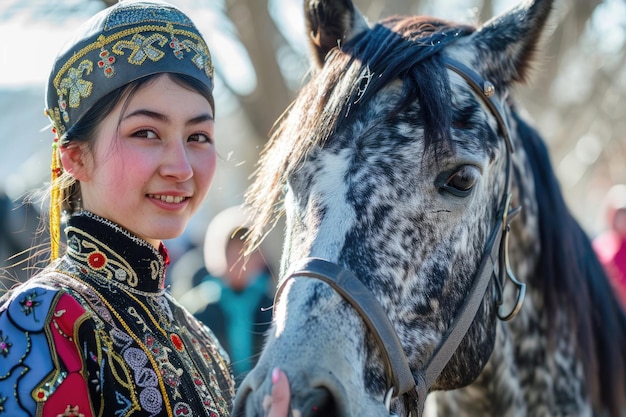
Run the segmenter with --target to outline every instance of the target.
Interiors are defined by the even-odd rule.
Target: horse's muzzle
[[[298,393],[297,397],[292,395],[290,416],[310,417],[319,416],[340,416],[334,397],[328,389],[321,387],[316,388],[311,388],[305,392]],[[261,402],[255,399],[254,393],[249,389],[244,389],[238,394],[232,416],[261,417],[266,415],[269,401],[269,394],[266,394]]]
[[[307,375],[301,372],[286,369],[291,389],[290,416],[299,417],[349,417],[362,416],[362,410],[356,410],[349,402],[345,388],[330,372],[322,371]],[[232,417],[263,417],[267,415],[272,385],[270,371],[262,371],[256,367],[244,380],[236,396]],[[369,405],[367,409],[373,412],[367,417],[378,417],[382,415],[389,415],[383,404],[378,402],[375,406]]]

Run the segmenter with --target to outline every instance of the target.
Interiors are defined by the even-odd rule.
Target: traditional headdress
[[[188,75],[204,83],[212,90],[213,84],[213,67],[209,50],[202,36],[190,18],[177,8],[167,3],[159,1],[123,1],[98,13],[82,26],[72,40],[61,50],[54,63],[47,85],[45,113],[52,122],[55,135],[52,159],[52,187],[50,210],[51,259],[58,257],[58,246],[60,239],[60,219],[61,211],[60,190],[57,179],[63,173],[57,146],[69,140],[66,134],[95,103],[111,92],[131,82],[152,74],[168,72]]]

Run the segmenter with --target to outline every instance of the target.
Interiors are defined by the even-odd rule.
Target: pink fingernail
[[[277,383],[280,376],[280,372],[279,368],[274,368],[271,375],[271,379],[273,384],[275,384]]]

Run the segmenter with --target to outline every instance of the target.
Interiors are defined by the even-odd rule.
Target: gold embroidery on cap
[[[99,50],[103,47],[128,36],[135,34],[149,32],[162,32],[184,36],[197,41],[200,48],[205,53],[208,58],[203,69],[208,74],[212,77],[214,71],[208,50],[204,43],[203,39],[199,37],[196,33],[186,30],[175,29],[169,24],[165,26],[151,25],[141,26],[118,32],[109,36],[102,36],[95,42],[86,46],[71,57],[59,70],[53,81],[54,87],[59,87],[60,79],[71,66],[80,59],[84,57],[89,53],[95,50]]]
[[[72,108],[77,108],[80,104],[80,97],[87,98],[91,93],[93,83],[82,79],[84,71],[86,76],[91,73],[93,66],[92,62],[86,59],[79,64],[77,68],[70,68],[68,71],[68,75],[66,78],[62,79],[59,85],[59,90],[64,93],[68,93],[69,105]]]
[[[140,34],[135,34],[130,41],[128,40],[123,40],[119,41],[112,47],[112,51],[120,55],[124,55],[124,51],[121,49],[129,49],[132,51],[128,59],[129,64],[141,65],[148,58],[155,62],[161,59],[165,54],[164,52],[156,48],[153,44],[157,43],[162,48],[167,42],[167,38],[160,34],[156,33],[146,37]]]

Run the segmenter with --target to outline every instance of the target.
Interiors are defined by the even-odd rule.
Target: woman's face
[[[207,195],[216,167],[216,153],[213,134],[214,130],[213,112],[208,101],[199,93],[176,84],[167,76],[160,76],[131,96],[124,110],[123,99],[99,127],[92,155],[83,155],[84,173],[79,177],[82,197],[83,208],[120,225],[157,247],[161,240],[177,237],[183,232],[190,218],[198,209]]]

